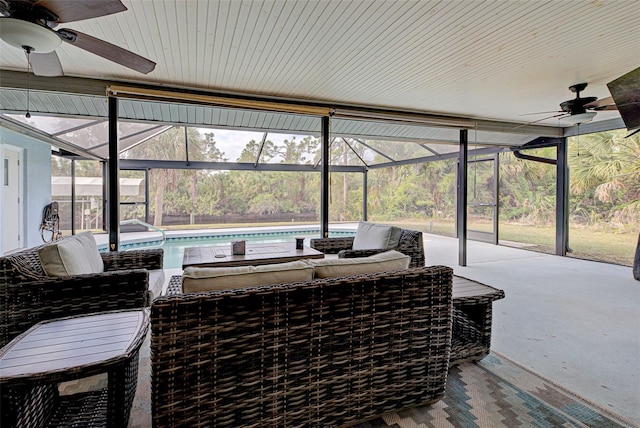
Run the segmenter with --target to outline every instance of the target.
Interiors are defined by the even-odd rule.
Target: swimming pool
[[[183,232],[179,235],[168,236],[164,243],[156,236],[141,241],[131,242],[123,242],[120,246],[121,250],[144,248],[162,248],[164,252],[163,266],[167,269],[172,268],[181,268],[184,251],[186,247],[207,246],[229,246],[232,240],[243,239],[250,243],[269,243],[294,241],[294,237],[305,237],[305,245],[309,246],[309,239],[320,237],[319,228],[294,229],[279,230],[271,229],[262,231],[258,230],[248,231],[217,232],[213,230],[208,234],[200,232],[196,235],[189,235],[189,232]],[[356,231],[343,230],[329,232],[329,237],[354,236]],[[100,249],[106,251],[106,247]]]

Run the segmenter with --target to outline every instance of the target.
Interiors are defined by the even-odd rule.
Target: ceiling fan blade
[[[591,109],[598,111],[609,110],[616,110],[618,109],[612,96],[606,98],[600,99],[594,102],[588,103],[583,107]]]
[[[553,111],[537,112],[533,113],[521,114],[517,116],[525,116],[542,114],[559,113],[563,113],[565,112],[555,110]]]
[[[571,116],[567,113],[563,112],[560,114],[558,114],[540,119],[520,125],[514,128],[515,129],[517,129],[530,125],[549,119],[556,118],[564,116]]]
[[[63,71],[58,56],[55,51],[47,53],[33,53],[27,54],[27,58],[31,66],[34,75],[52,77],[63,76]]]
[[[58,23],[63,23],[77,21],[99,17],[128,10],[120,0],[103,0],[99,1],[91,0],[78,0],[74,1],[64,0],[38,0],[34,6],[39,6],[49,10],[59,17]]]
[[[134,70],[144,74],[146,74],[154,70],[156,63],[132,52],[102,40],[74,30],[68,29],[62,29],[57,31],[63,41],[90,52]]]

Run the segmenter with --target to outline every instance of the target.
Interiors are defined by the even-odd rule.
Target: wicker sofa
[[[154,299],[151,311],[152,414],[154,427],[182,427],[205,426],[228,427],[338,426],[351,425],[393,411],[438,401],[444,394],[450,353],[452,324],[452,268],[435,266],[302,282],[197,293],[180,293],[180,277],[171,278],[178,287],[168,291],[177,293]]]
[[[389,246],[385,248],[373,249],[353,249],[355,237],[345,237],[315,238],[310,240],[310,247],[326,254],[338,254],[338,257],[345,258],[364,257],[393,249],[403,253],[411,257],[410,267],[420,267],[425,266],[425,256],[422,232],[408,229],[399,229],[399,239],[397,245]]]

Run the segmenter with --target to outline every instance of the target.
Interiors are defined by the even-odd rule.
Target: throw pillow
[[[101,257],[98,251],[95,239],[91,232],[83,232],[42,247],[37,251],[43,268],[47,275],[55,277],[85,274],[100,273],[104,271],[104,265]]]
[[[367,257],[355,258],[331,259],[314,259],[306,261],[314,268],[315,278],[332,278],[360,274],[364,274],[393,271],[408,269],[411,257],[394,250],[388,251]]]
[[[222,268],[188,267],[184,270],[182,277],[182,285],[183,293],[202,292],[275,284],[308,281],[313,280],[313,267],[303,261],[292,262],[254,266],[246,266]]]

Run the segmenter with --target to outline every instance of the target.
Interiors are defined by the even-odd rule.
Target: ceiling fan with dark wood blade
[[[530,124],[553,118],[557,118],[566,125],[574,125],[589,122],[596,116],[597,111],[608,110],[617,110],[616,104],[611,97],[605,98],[600,100],[596,97],[581,97],[580,93],[587,87],[588,83],[579,83],[569,87],[570,91],[576,93],[576,97],[572,99],[560,103],[560,111],[554,111],[534,113],[527,114],[530,115],[555,113],[554,115],[542,118],[526,124]]]
[[[65,28],[56,30],[58,24],[77,21],[109,15],[128,10],[120,0],[74,0],[0,0],[0,39],[13,46],[24,50],[35,75],[46,76],[63,76],[61,64],[55,51],[63,41],[82,49],[139,72],[146,74],[154,70],[156,63],[139,55],[105,41],[72,29]]]

